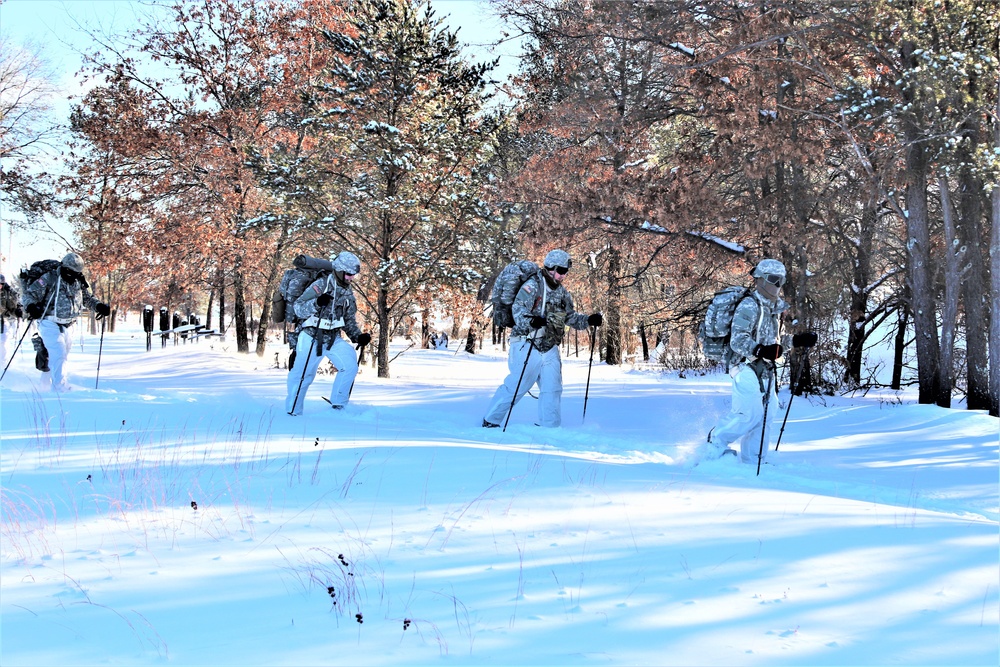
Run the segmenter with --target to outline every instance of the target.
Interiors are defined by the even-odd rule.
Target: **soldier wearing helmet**
[[[780,341],[780,315],[788,306],[779,296],[786,280],[786,268],[779,260],[765,259],[757,264],[751,273],[755,281],[755,289],[738,304],[732,319],[729,362],[729,372],[732,379],[732,408],[708,434],[709,449],[717,456],[737,452],[729,447],[732,442],[740,441],[739,457],[742,462],[748,463],[766,460],[769,447],[769,424],[765,417],[772,418],[777,411],[777,400],[775,382],[775,361],[783,355],[784,348]]]
[[[286,412],[293,416],[302,414],[305,396],[314,379],[322,358],[326,357],[337,371],[329,398],[330,406],[340,410],[347,404],[358,369],[357,358],[351,345],[341,335],[341,331],[360,348],[371,341],[370,333],[362,333],[356,321],[357,305],[352,289],[352,282],[361,269],[360,259],[349,251],[330,257],[334,273],[318,279],[306,288],[294,304],[295,315],[303,320],[287,382]]]
[[[71,348],[71,337],[69,329],[80,315],[84,307],[91,308],[96,314],[97,319],[102,319],[111,313],[110,307],[93,296],[84,274],[84,261],[78,253],[70,252],[64,256],[59,264],[23,288],[22,300],[25,314],[36,323],[41,342],[48,355],[48,370],[43,370],[43,382],[49,382],[54,391],[66,391],[70,389],[64,367]]]

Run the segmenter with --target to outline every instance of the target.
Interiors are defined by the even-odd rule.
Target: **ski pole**
[[[505,432],[507,426],[515,403],[517,399],[518,394],[531,354],[532,349],[534,346],[530,340],[526,339],[525,342],[529,347],[526,355],[524,364],[514,393],[512,397],[511,402],[504,424],[502,431]]]
[[[789,401],[786,407],[786,411],[776,443],[775,450],[777,451],[782,437],[790,410],[791,404],[795,394],[796,389],[798,388],[803,369],[808,362],[809,347],[805,348],[804,358],[800,360],[800,364],[796,374],[795,381],[791,388]]]
[[[311,341],[310,348],[306,358],[304,360],[302,373],[294,399],[291,411],[287,413],[294,416],[294,410],[297,405],[297,403],[308,365],[312,356],[313,349],[316,343],[316,338],[310,335]],[[309,335],[303,332],[299,335]],[[295,360],[299,360],[298,354]]]
[[[588,366],[588,372],[585,393],[585,398],[583,408],[583,416],[581,421],[585,420],[587,405],[589,394],[589,387],[591,375],[591,371],[595,346],[596,326],[591,328],[590,354],[590,358]]]
[[[22,335],[19,341],[12,354],[11,359],[7,363],[4,369],[2,374],[0,374],[0,381],[6,373],[22,343],[27,334],[30,329],[31,320],[29,318],[28,323],[25,327],[25,331]]]
[[[99,375],[100,367],[103,345],[103,340],[105,329],[105,318],[101,318],[101,332],[99,348],[99,353],[97,367],[97,372],[95,380],[95,389],[97,389],[99,381]]]
[[[761,424],[761,439],[758,457],[757,476],[759,476],[763,453],[764,442],[767,431],[767,416],[771,393],[773,386],[773,381],[775,373],[775,368],[772,363],[767,389],[764,396],[764,412]]]

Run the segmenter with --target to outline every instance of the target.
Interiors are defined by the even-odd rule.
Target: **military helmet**
[[[765,278],[769,276],[774,276],[780,278],[780,284],[784,284],[786,277],[786,271],[785,267],[780,261],[773,259],[764,259],[758,263],[752,272],[753,278]]]
[[[64,256],[61,261],[61,265],[78,273],[82,273],[84,269],[84,262],[82,258],[79,254],[71,252]]]
[[[572,261],[569,255],[565,250],[559,249],[554,249],[547,253],[544,260],[544,267],[547,269],[551,269],[557,267],[563,267],[567,269],[571,267]]]
[[[347,251],[343,251],[331,259],[334,271],[344,274],[349,274],[354,275],[360,272],[361,264],[357,256]]]

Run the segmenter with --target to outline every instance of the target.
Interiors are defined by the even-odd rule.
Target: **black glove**
[[[546,318],[536,315],[531,317],[530,321],[530,325],[532,329],[540,329],[546,327]]]
[[[587,321],[589,326],[596,327],[602,326],[603,322],[603,318],[602,314],[598,312],[599,313],[594,313],[589,316]]]
[[[26,306],[25,310],[28,315],[29,319],[37,320],[41,318],[43,314],[44,310],[44,306],[40,303],[33,303]]]
[[[358,335],[357,343],[358,347],[362,347],[366,346],[371,342],[372,338],[370,333],[362,333]]]
[[[319,308],[323,308],[327,306],[332,302],[333,298],[329,293],[324,293],[315,299],[316,304]]]
[[[106,304],[102,303],[98,303],[94,305],[94,310],[96,314],[96,319],[102,319],[110,315],[111,311],[110,306]]]
[[[762,345],[758,344],[753,351],[753,356],[763,359],[767,359],[773,361],[782,356],[783,352],[783,347],[779,344]]]
[[[818,337],[815,332],[804,332],[793,335],[792,340],[792,346],[796,348],[811,348],[816,344]]]
[[[20,306],[16,306],[14,310],[13,311],[14,316],[19,319],[23,317],[24,314],[22,309]]]

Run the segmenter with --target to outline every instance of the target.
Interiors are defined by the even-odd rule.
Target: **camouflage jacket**
[[[338,284],[335,276],[331,275],[316,280],[305,289],[294,305],[295,316],[302,320],[300,329],[328,348],[335,338],[339,337],[342,329],[352,343],[356,343],[361,331],[356,321],[357,308],[355,296],[350,286],[344,287]],[[323,293],[329,293],[334,299],[327,307],[319,308],[316,304],[316,299]]]
[[[787,309],[787,304],[779,298],[775,303],[770,301],[755,290],[741,301],[734,312],[731,330],[730,348],[732,352],[726,364],[731,367],[754,358],[753,352],[758,344],[768,345],[779,342],[780,315]]]
[[[575,311],[572,295],[561,285],[551,289],[540,271],[537,275],[524,282],[517,294],[511,308],[515,324],[511,333],[512,337],[532,336],[535,348],[544,353],[562,342],[566,326],[579,330],[585,330],[588,326],[588,316]],[[534,332],[530,326],[530,319],[536,315],[546,317],[546,326]]]
[[[12,316],[18,305],[18,295],[15,289],[9,283],[3,283],[0,287],[0,317],[5,317]]]
[[[26,306],[32,303],[40,303],[45,307],[41,319],[49,319],[63,325],[71,324],[78,318],[84,306],[91,309],[99,302],[91,293],[86,280],[70,282],[63,280],[59,269],[55,269],[43,275],[25,289],[21,302]]]

